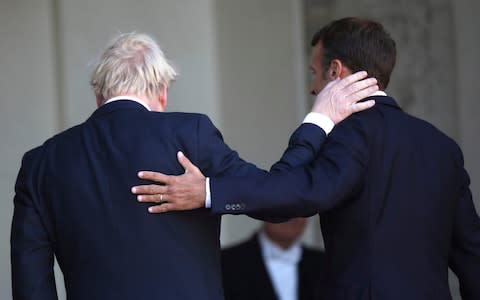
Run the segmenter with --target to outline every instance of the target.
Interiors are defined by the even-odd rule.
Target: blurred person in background
[[[325,267],[323,251],[310,248],[302,244],[300,240],[307,222],[307,218],[295,218],[283,223],[272,223],[264,222],[260,230],[247,240],[237,245],[222,250],[222,266],[223,282],[226,300],[309,300],[318,299],[320,293],[319,288],[322,277],[322,271]]]

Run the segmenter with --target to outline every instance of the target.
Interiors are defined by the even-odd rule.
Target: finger
[[[170,176],[159,172],[147,171],[141,171],[137,174],[139,178],[152,181],[159,183],[163,183],[167,184],[170,183]]]
[[[354,104],[354,103],[358,101],[366,98],[370,96],[375,92],[378,91],[378,85],[373,85],[375,86],[372,86],[356,92],[348,96],[347,99],[348,103]]]
[[[366,71],[359,71],[344,78],[339,81],[337,85],[338,88],[343,88],[352,84],[353,83],[358,81],[367,77],[367,75],[368,75]]]
[[[180,151],[178,152],[177,153],[177,158],[179,162],[185,170],[185,173],[192,172],[196,172],[200,170],[183,154],[184,153]]]
[[[163,203],[168,202],[165,194],[160,194],[150,195],[142,194],[137,196],[137,200],[140,202],[151,203]]]
[[[325,90],[325,91],[334,87],[337,86],[340,80],[341,79],[337,78],[336,79],[329,81],[326,86],[325,86],[323,90]],[[317,96],[317,99],[320,94],[320,92]]]
[[[373,86],[377,84],[377,79],[373,78],[368,78],[357,82],[355,82],[348,86],[344,88],[346,92],[347,95],[349,95],[363,90]]]
[[[164,194],[167,192],[168,188],[167,186],[157,185],[154,184],[150,185],[144,185],[136,186],[132,187],[131,192],[134,194],[142,194],[147,195],[160,194]]]
[[[370,108],[374,106],[375,105],[375,101],[373,100],[368,100],[368,101],[357,103],[351,106],[352,112],[354,113],[362,111]]]
[[[165,203],[163,204],[149,207],[148,210],[151,213],[164,213],[166,212],[178,210],[174,204],[169,203]]]

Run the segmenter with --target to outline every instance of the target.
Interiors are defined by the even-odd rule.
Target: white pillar
[[[241,157],[264,168],[269,168],[271,164],[278,160],[286,148],[289,136],[298,125],[300,116],[304,114],[307,95],[305,72],[307,61],[304,50],[302,1],[278,0],[246,0],[242,1],[232,0],[216,0],[216,25],[218,46],[220,111],[222,122],[222,131],[227,142],[231,147],[239,151]],[[222,244],[230,244],[243,239],[259,226],[256,222],[245,216],[224,216],[222,226]]]
[[[57,120],[56,113],[55,72],[53,52],[53,33],[51,9],[49,0],[27,0],[23,1],[2,1],[0,15],[0,89],[1,93],[0,112],[0,135],[2,139],[0,146],[0,189],[3,199],[0,204],[0,299],[11,299],[10,256],[10,230],[13,208],[14,182],[20,167],[21,158],[24,152],[41,143],[56,130]]]
[[[459,136],[459,141],[462,147],[464,154],[466,168],[469,172],[471,177],[471,187],[477,210],[480,211],[480,144],[478,140],[480,125],[480,101],[478,85],[478,73],[480,69],[480,59],[477,57],[480,52],[480,38],[478,32],[480,25],[480,20],[477,13],[480,12],[480,2],[475,0],[456,0],[451,2],[454,8],[455,26],[455,44],[457,67],[455,74],[457,79],[457,92],[455,97],[458,104]]]

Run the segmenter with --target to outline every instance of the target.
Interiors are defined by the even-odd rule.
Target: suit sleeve
[[[298,167],[307,165],[313,161],[320,151],[327,137],[324,131],[316,125],[308,123],[301,124],[290,137],[288,146],[286,150],[283,154],[280,160],[271,167],[270,172],[283,172]]]
[[[263,170],[258,168],[253,164],[247,162],[240,158],[237,152],[233,150],[224,142],[223,137],[219,130],[215,127],[208,117],[204,115],[200,115],[198,122],[198,151],[197,155],[198,161],[197,167],[203,172],[206,177],[221,176],[245,176],[251,174],[256,174],[266,172]]]
[[[280,217],[288,217],[307,216],[328,210],[338,205],[347,198],[353,191],[361,186],[368,158],[368,144],[366,132],[359,118],[352,117],[343,122],[333,130],[325,144],[313,163],[291,169],[281,162],[277,164],[272,172],[259,174],[255,176],[236,178],[226,177],[210,179],[212,200],[212,213],[227,213],[232,206],[241,208],[234,213],[268,212],[272,215]]]
[[[53,247],[39,213],[38,208],[35,203],[38,203],[39,194],[36,187],[35,181],[39,180],[36,167],[34,162],[35,158],[32,153],[27,153],[24,157],[15,187],[14,206],[14,212],[11,230],[11,250],[12,292],[14,300],[52,300],[57,298],[53,267],[54,263],[54,254]]]
[[[198,148],[199,152],[197,156],[199,159],[198,167],[203,171],[205,176],[209,177],[232,176],[239,177],[253,175],[265,174],[266,171],[256,167],[255,165],[247,162],[240,158],[237,152],[231,149],[225,143],[219,130],[215,127],[207,116],[201,115],[198,126],[200,138]],[[307,164],[311,162],[319,152],[326,136],[323,130],[317,126],[312,124],[303,124],[291,135],[288,147],[279,161],[271,167],[271,171],[280,171]]]
[[[463,157],[460,158],[461,164],[461,180],[458,203],[456,208],[449,265],[452,270],[457,276],[459,280],[461,296],[463,300],[469,300],[480,299],[480,287],[479,283],[480,273],[480,220],[475,208],[472,198],[471,192],[469,188],[470,181],[469,176],[463,167]],[[459,154],[461,156],[460,150],[458,150]]]
[[[199,122],[199,132],[198,136],[201,137],[198,148],[199,150],[197,157],[199,157],[198,166],[204,173],[208,177],[218,177],[225,176],[239,178],[256,178],[268,174],[266,171],[258,168],[254,165],[243,160],[239,157],[237,152],[230,149],[224,142],[220,133],[206,116],[202,116]],[[291,135],[288,147],[279,161],[271,167],[271,172],[281,172],[298,166],[305,165],[311,162],[319,152],[326,138],[325,132],[318,126],[311,124],[303,124]],[[248,215],[254,218],[273,222],[286,221],[286,217],[275,218],[269,211],[252,211]],[[223,214],[232,214],[241,209],[240,205],[228,206],[228,210],[220,212]]]

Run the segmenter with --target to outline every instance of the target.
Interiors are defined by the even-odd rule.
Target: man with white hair
[[[182,174],[183,168],[177,163],[176,154],[180,149],[209,176],[244,175],[258,171],[255,166],[244,161],[223,142],[221,134],[205,115],[182,113],[164,113],[167,102],[167,89],[176,74],[153,39],[144,34],[131,33],[118,36],[106,49],[92,75],[91,84],[99,107],[85,122],[56,135],[40,146],[25,154],[15,187],[14,212],[11,233],[12,288],[14,300],[41,300],[57,298],[53,269],[54,255],[58,261],[64,277],[68,300],[103,299],[179,299],[212,300],[223,299],[220,265],[219,231],[221,218],[211,216],[207,209],[156,216],[148,214],[130,192],[130,186],[143,183],[135,176],[138,170],[151,169],[173,174]],[[355,103],[376,88],[372,80],[356,81],[366,76],[360,73],[331,86],[317,98],[316,112],[343,118],[356,111],[370,107],[372,103]],[[306,123],[300,126],[291,138],[292,146],[284,153],[283,161],[293,165],[299,156],[310,155],[305,147],[319,147],[316,142],[318,130],[313,130],[314,125]]]

